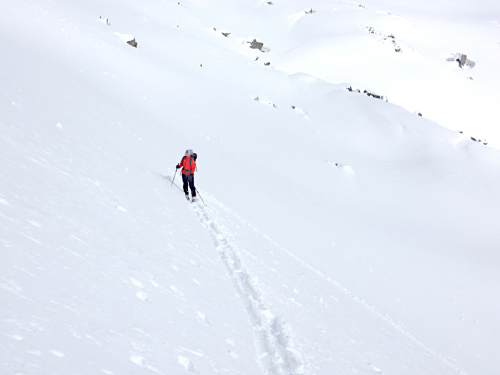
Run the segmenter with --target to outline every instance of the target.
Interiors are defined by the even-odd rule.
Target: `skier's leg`
[[[182,172],[183,188],[185,195],[188,195],[188,177],[183,173]]]
[[[196,197],[196,191],[194,183],[194,175],[189,175],[188,179],[192,197]]]

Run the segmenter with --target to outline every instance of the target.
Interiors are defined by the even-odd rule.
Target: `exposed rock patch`
[[[350,92],[362,93],[366,95],[377,99],[383,100],[387,102],[388,101],[388,97],[383,95],[379,95],[370,90],[363,90],[363,92],[359,89],[353,89],[352,86],[351,86],[346,89],[346,90]]]
[[[388,35],[383,34],[377,31],[372,27],[364,27],[363,30],[364,30],[371,34],[378,35],[382,37],[382,42],[387,42],[391,43],[393,48],[396,53],[402,53],[402,49],[396,41],[395,37],[392,33]]]
[[[132,47],[136,48],[138,47],[138,43],[136,42],[135,38],[129,41],[127,41],[127,44],[131,45]]]
[[[263,42],[259,42],[255,39],[251,42],[250,43],[250,48],[253,49],[258,49],[264,52],[263,49],[264,44]]]
[[[459,68],[463,69],[464,70],[469,70],[474,68],[475,66],[475,62],[471,60],[468,59],[466,54],[458,53],[453,54],[455,55],[449,54],[445,61],[452,63],[457,63]]]

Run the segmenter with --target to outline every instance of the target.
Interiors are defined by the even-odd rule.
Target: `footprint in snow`
[[[178,358],[178,362],[184,367],[186,371],[193,371],[195,370],[194,366],[189,358],[183,356],[179,356]]]
[[[28,221],[30,224],[36,227],[40,228],[41,226],[40,224],[34,221]]]
[[[368,365],[376,372],[374,373],[382,373],[383,371],[377,367],[371,364]]]
[[[4,334],[8,337],[16,341],[20,341],[24,340],[24,337],[19,335],[14,334],[12,335],[8,334]]]
[[[146,367],[146,363],[145,358],[139,355],[133,355],[129,358],[130,360],[130,361],[141,367],[145,368]]]
[[[144,284],[137,280],[133,278],[130,278],[131,282],[136,286],[140,288],[143,288],[144,286]]]
[[[310,118],[306,112],[300,108],[294,105],[291,108],[297,113],[305,118],[305,119],[310,120]]]
[[[210,320],[202,313],[198,311],[197,313],[198,317],[204,321],[204,322],[208,324],[212,324]]]
[[[50,350],[49,352],[54,355],[58,357],[64,357],[65,355],[63,353],[56,350]]]
[[[183,292],[181,291],[176,287],[172,285],[170,285],[171,290],[173,290],[176,294],[180,296],[184,296]]]
[[[140,299],[144,301],[149,302],[148,295],[146,292],[142,291],[138,291],[136,294],[136,296]]]

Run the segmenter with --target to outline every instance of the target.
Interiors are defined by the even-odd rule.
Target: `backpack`
[[[198,154],[195,152],[194,151],[192,156],[190,156],[194,159],[195,163],[197,158],[198,158]],[[196,165],[195,169],[198,173],[198,163],[196,163]]]
[[[190,157],[190,163],[191,165],[191,160],[194,159],[196,163],[197,158],[197,154],[193,152],[192,153]],[[197,166],[196,164],[195,169],[197,172]]]

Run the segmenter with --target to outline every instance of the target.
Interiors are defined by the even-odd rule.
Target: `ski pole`
[[[197,189],[196,187],[195,189],[197,193],[200,197],[200,198],[205,206],[206,206],[206,205],[203,200],[198,190]]]
[[[174,174],[174,177],[172,181],[171,188],[173,185],[173,183],[175,179],[177,170],[177,168]]]

